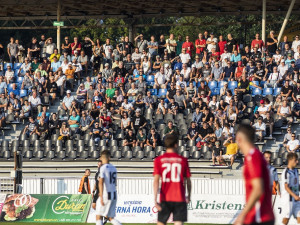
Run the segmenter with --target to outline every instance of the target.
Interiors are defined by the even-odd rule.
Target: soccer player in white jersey
[[[116,214],[115,212],[117,200],[117,193],[116,189],[117,181],[117,171],[114,165],[109,163],[110,157],[110,152],[106,150],[101,152],[100,160],[101,160],[103,165],[101,166],[99,174],[99,197],[96,203],[96,225],[103,225],[103,217],[107,217],[110,222],[114,225],[122,225],[119,221],[114,218]]]
[[[297,166],[298,162],[298,155],[295,153],[290,152],[287,156],[287,168],[285,168],[282,174],[282,180],[281,187],[282,197],[281,195],[282,203],[282,211],[283,217],[282,224],[287,225],[291,216],[293,215],[297,220],[298,225],[300,222],[300,204],[299,199],[300,201],[299,192],[299,178],[298,171],[295,167]]]
[[[271,157],[272,153],[269,151],[265,151],[263,154],[264,157],[267,162],[268,165],[267,166],[269,170],[270,174],[270,185],[272,192],[273,195],[277,195],[275,194],[281,195],[280,191],[280,187],[279,183],[278,174],[276,168],[271,165]]]

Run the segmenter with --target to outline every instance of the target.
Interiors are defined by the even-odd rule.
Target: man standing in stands
[[[264,157],[268,165],[267,164],[270,174],[270,186],[272,191],[272,195],[273,194],[277,195],[275,194],[281,195],[280,191],[280,187],[279,183],[278,174],[276,168],[271,165],[271,159],[272,153],[269,151],[265,151],[263,154]]]
[[[272,208],[270,184],[270,177],[266,162],[259,150],[255,147],[254,143],[255,137],[255,129],[249,125],[240,125],[237,131],[236,138],[237,143],[241,151],[245,155],[243,173],[245,181],[246,191],[246,204],[244,208],[237,218],[234,223],[235,225],[250,224],[255,224],[274,225],[274,216]]]
[[[89,184],[90,169],[86,169],[85,172],[85,173],[81,180],[78,192],[82,194],[91,194],[90,183]]]

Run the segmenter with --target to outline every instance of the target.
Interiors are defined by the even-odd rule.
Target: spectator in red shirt
[[[185,48],[186,49],[186,53],[190,54],[191,57],[192,55],[192,51],[194,50],[194,46],[192,42],[190,42],[189,36],[186,36],[186,42],[183,43],[182,48]]]
[[[196,53],[197,54],[200,56],[200,55],[204,50],[206,47],[206,41],[203,37],[203,34],[201,33],[199,33],[199,39],[198,39],[195,41]]]
[[[79,55],[82,47],[80,42],[78,42],[78,37],[74,37],[74,43],[71,44],[72,51],[72,55],[74,55],[74,52],[76,49]]]
[[[211,53],[211,57],[216,57],[219,62],[220,58],[220,52],[217,52],[215,48],[212,48],[211,51],[210,55]]]
[[[227,41],[225,40],[224,39],[222,35],[220,35],[219,38],[218,46],[219,48],[220,55],[224,53],[224,51]]]
[[[251,50],[253,50],[254,46],[255,48],[258,43],[259,49],[263,49],[261,48],[265,45],[264,44],[263,40],[260,39],[260,35],[257,33],[256,32],[255,38],[256,39],[252,40],[251,45]]]

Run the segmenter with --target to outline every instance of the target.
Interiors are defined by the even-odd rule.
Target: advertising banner
[[[6,196],[6,194],[0,194],[0,215],[1,215],[3,207],[5,202]]]
[[[190,203],[188,206],[188,223],[199,223],[200,220],[202,224],[203,223],[215,223],[228,224],[233,223],[236,217],[243,208],[244,206],[244,196],[240,195],[235,196],[229,195],[193,195]],[[157,223],[157,210],[155,206],[154,207],[153,195],[119,195],[116,210],[116,217],[120,222],[125,223]],[[87,222],[91,223],[95,222],[95,211],[91,209]],[[168,222],[172,222],[172,216],[171,216]]]
[[[1,221],[10,222],[8,221],[21,222],[86,222],[90,207],[91,203],[91,195],[37,195],[13,194],[15,195],[10,195],[6,198],[1,215]]]

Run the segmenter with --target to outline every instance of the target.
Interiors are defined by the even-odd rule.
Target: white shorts
[[[107,197],[103,197],[104,205],[105,206],[101,205],[100,197],[99,197],[96,202],[96,215],[100,215],[101,216],[110,218],[114,218],[116,215],[115,211],[116,209],[117,200],[108,200],[108,198]]]
[[[225,160],[230,160],[231,158],[235,156],[236,155],[222,155],[222,158]]]
[[[300,219],[300,202],[294,202],[290,201],[287,203],[286,201],[285,204],[282,200],[282,212],[283,218],[288,218],[288,219],[293,215],[295,219],[299,217]]]

